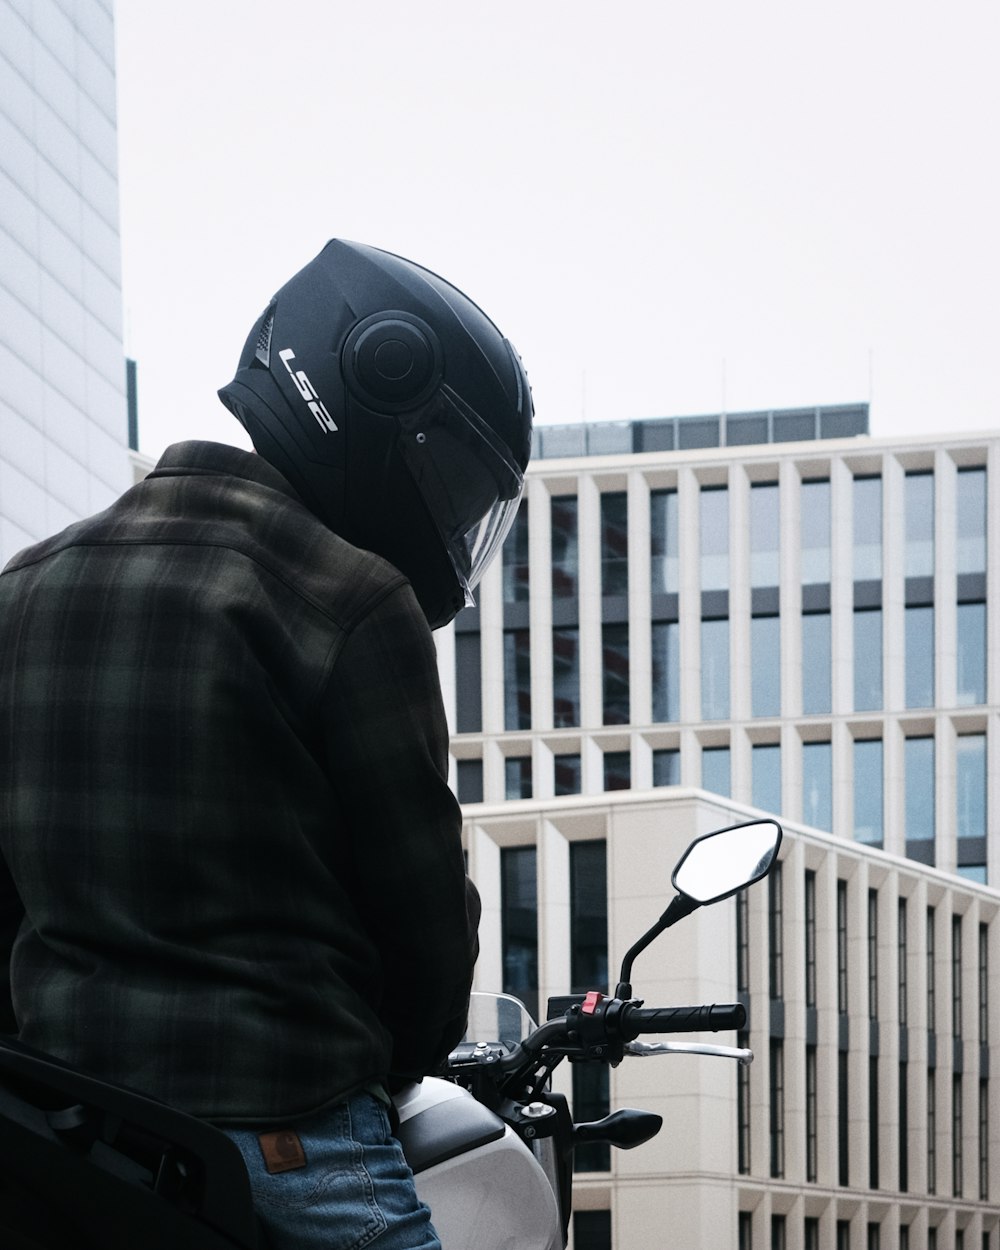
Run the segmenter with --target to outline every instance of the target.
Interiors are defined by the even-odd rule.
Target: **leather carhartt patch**
[[[258,1139],[265,1166],[271,1175],[301,1168],[306,1165],[306,1156],[301,1142],[297,1134],[290,1129],[258,1134]]]

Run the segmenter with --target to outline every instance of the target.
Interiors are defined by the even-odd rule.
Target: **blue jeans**
[[[247,1165],[257,1213],[266,1228],[270,1250],[442,1250],[426,1205],[418,1201],[411,1173],[397,1140],[392,1136],[386,1109],[373,1095],[364,1092],[312,1118],[285,1126],[299,1136],[306,1165],[272,1174],[267,1170],[257,1130],[223,1129],[239,1148]]]

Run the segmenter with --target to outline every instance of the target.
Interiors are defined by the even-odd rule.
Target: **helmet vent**
[[[274,309],[272,306],[265,318],[258,336],[255,353],[256,357],[265,367],[269,367],[270,359],[270,347],[274,318]]]

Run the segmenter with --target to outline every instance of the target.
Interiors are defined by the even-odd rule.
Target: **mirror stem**
[[[615,991],[615,997],[623,999],[632,998],[631,978],[632,966],[636,957],[662,932],[698,908],[701,904],[683,894],[678,893],[653,927],[644,934],[627,952],[622,963],[619,983]]]

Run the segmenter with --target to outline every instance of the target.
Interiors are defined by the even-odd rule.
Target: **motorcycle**
[[[744,1028],[747,1013],[741,1003],[684,1007],[647,1007],[632,994],[633,961],[662,932],[701,906],[721,901],[765,877],[776,861],[783,831],[775,821],[752,821],[700,836],[683,853],[671,876],[676,895],[655,924],[626,953],[613,995],[599,990],[549,1000],[546,1023],[535,1027],[522,1003],[505,995],[473,995],[467,1038],[452,1052],[442,1073],[404,1090],[396,1098],[399,1137],[421,1198],[428,1204],[445,1250],[564,1250],[572,1209],[573,1153],[579,1145],[598,1143],[629,1150],[649,1140],[662,1128],[661,1116],[620,1108],[596,1123],[574,1123],[567,1099],[552,1089],[551,1074],[562,1061],[616,1065],[627,1058],[686,1053],[753,1061],[749,1049],[700,1042],[643,1042],[640,1035],[716,1032]],[[107,1250],[139,1246],[152,1250],[266,1250],[241,1155],[229,1138],[210,1125],[136,1093],[92,1078],[6,1038],[0,1042],[0,1242],[6,1250]]]

